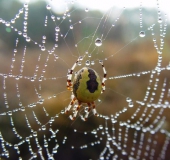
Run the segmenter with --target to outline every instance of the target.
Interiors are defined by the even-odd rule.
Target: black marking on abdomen
[[[82,71],[81,69],[79,73],[77,73],[77,77],[74,83],[73,84],[73,92],[75,96],[76,97],[77,97],[77,93],[76,93],[78,88],[80,84],[79,80],[80,81],[81,78],[82,80],[81,72],[85,71],[84,70],[83,68]]]
[[[87,89],[88,89],[90,93],[94,93],[98,88],[98,82],[96,81],[97,77],[95,73],[92,69],[89,68],[88,70],[89,74],[88,76],[90,79],[91,80],[87,81]]]

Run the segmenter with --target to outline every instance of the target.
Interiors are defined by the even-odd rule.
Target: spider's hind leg
[[[92,109],[93,113],[95,116],[99,116],[99,114],[97,112],[96,108],[94,107],[96,107],[94,102],[92,102]]]
[[[76,106],[73,108],[74,112],[73,110],[73,115],[71,115],[69,116],[71,120],[75,120],[76,117],[79,110],[81,106],[81,102],[79,100],[77,105],[76,103]]]
[[[84,121],[86,121],[91,110],[92,109],[93,114],[96,116],[98,116],[98,114],[95,108],[95,106],[94,102],[90,103],[86,103],[88,104],[88,110],[87,110],[85,115],[83,116],[85,117],[81,116],[81,119]]]
[[[77,100],[75,96],[71,101],[69,105],[67,105],[69,106],[65,108],[65,112],[66,114],[70,111],[71,107],[75,104],[76,100]]]
[[[81,119],[84,121],[86,121],[91,110],[91,103],[87,103],[88,107],[88,110],[87,110],[85,115],[80,117],[82,118]]]

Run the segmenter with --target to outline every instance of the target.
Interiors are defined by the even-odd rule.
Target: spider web
[[[164,4],[157,1],[153,2],[153,8],[145,8],[144,1],[138,2],[138,8],[134,9],[126,7],[118,8],[113,6],[109,10],[102,12],[92,9],[85,5],[80,5],[79,2],[69,1],[63,2],[59,8],[64,8],[63,11],[55,13],[53,1],[47,2],[41,1],[32,3],[27,1],[23,3],[15,1],[2,1],[0,16],[0,80],[1,84],[0,93],[0,158],[3,159],[147,159],[151,160],[160,159],[170,159],[170,128],[169,107],[170,95],[169,72],[170,68],[168,50],[169,30],[168,26],[169,24],[168,17],[161,7]],[[85,105],[81,108],[75,121],[71,121],[68,116],[73,113],[64,114],[64,110],[71,101],[71,92],[66,89],[67,73],[80,56],[84,58],[75,69],[73,75],[84,66],[88,66],[96,70],[102,79],[103,76],[102,67],[98,60],[103,60],[107,73],[106,90],[95,103],[99,117],[94,117],[91,112],[86,123],[80,119],[83,114]]]

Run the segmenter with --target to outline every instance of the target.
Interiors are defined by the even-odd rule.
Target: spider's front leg
[[[72,90],[72,84],[71,80],[72,76],[72,72],[70,73],[68,73],[67,86],[67,88],[68,90]]]
[[[82,61],[82,57],[79,57],[77,61],[76,61],[72,67],[68,72],[67,79],[67,89],[72,91],[72,84],[71,80],[72,78],[73,72],[75,68],[79,62],[81,59]]]

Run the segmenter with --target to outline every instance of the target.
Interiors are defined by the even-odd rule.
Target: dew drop
[[[145,32],[144,31],[140,31],[139,34],[140,37],[145,37]]]
[[[55,20],[55,16],[53,15],[51,15],[51,18],[54,22]]]
[[[5,24],[6,26],[10,26],[10,22],[8,20]]]
[[[57,26],[55,29],[56,32],[59,32],[60,30],[61,29]]]
[[[85,12],[88,12],[90,10],[87,8],[85,8]]]
[[[11,23],[15,23],[15,19],[11,19]]]
[[[25,107],[23,107],[25,106],[21,107],[21,111],[25,111]]]
[[[46,141],[44,144],[45,149],[46,148],[48,147],[48,143]]]
[[[91,65],[94,65],[96,63],[93,61],[91,61]]]
[[[79,60],[78,65],[81,66],[81,62]]]
[[[79,60],[83,60],[83,57],[81,56],[80,55]]]
[[[72,26],[71,24],[70,29],[73,29],[73,25]]]
[[[42,127],[42,130],[46,130],[46,126],[44,124]]]
[[[57,149],[55,147],[52,152],[55,154],[56,152],[57,154]]]
[[[44,51],[45,51],[45,46],[41,46],[41,50]]]
[[[49,10],[51,9],[51,6],[49,4],[45,7]]]
[[[26,41],[29,42],[31,41],[31,38],[30,37],[26,37]]]
[[[26,4],[25,2],[24,7],[27,8],[28,6],[27,2]]]
[[[132,107],[134,106],[134,105],[132,101],[128,103],[130,104],[127,106]]]
[[[131,102],[132,101],[131,98],[127,97],[126,100],[127,102]]]
[[[8,111],[8,114],[9,116],[12,115],[12,111]]]
[[[101,46],[102,44],[102,40],[98,38],[95,40],[95,45],[97,46]]]
[[[18,34],[21,35],[23,33],[20,31],[18,31]]]
[[[66,112],[63,110],[61,110],[61,114],[64,114]]]
[[[90,65],[90,61],[88,60],[85,62],[86,66],[89,66]]]
[[[162,18],[160,16],[158,19],[158,23],[162,23]]]

